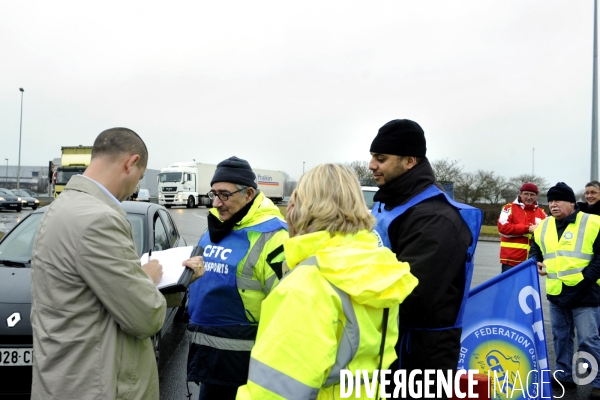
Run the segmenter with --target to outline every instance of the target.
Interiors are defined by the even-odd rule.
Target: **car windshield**
[[[35,234],[42,217],[42,213],[32,214],[21,223],[13,230],[8,235],[0,244],[0,264],[4,264],[4,266],[23,266],[30,267],[31,256]]]
[[[63,169],[59,169],[57,173],[56,182],[56,184],[65,185],[66,185],[72,176],[76,175],[81,174],[85,171],[86,167],[79,167],[77,168]]]
[[[180,172],[172,172],[170,173],[162,173],[158,175],[159,179],[159,182],[163,183],[166,182],[181,182],[182,177],[182,173]]]
[[[34,213],[25,219],[12,230],[0,244],[0,267],[5,266],[16,267],[20,266],[25,267],[30,267],[31,257],[34,241],[35,234],[40,223],[43,213]],[[146,242],[146,237],[144,219],[143,215],[137,214],[127,214],[126,217],[131,224],[137,253],[141,258]]]
[[[12,192],[16,195],[24,197],[30,197],[30,195],[26,192],[23,190],[12,190]]]
[[[374,202],[373,198],[376,192],[377,191],[373,191],[363,190],[363,195],[365,199],[368,209],[370,210],[373,208]]]
[[[1,189],[0,187],[0,193],[11,196],[16,196],[13,192],[7,189]]]

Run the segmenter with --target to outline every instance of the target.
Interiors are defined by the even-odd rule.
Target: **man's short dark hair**
[[[92,150],[92,158],[99,156],[117,157],[124,154],[138,154],[140,158],[138,165],[146,168],[148,160],[148,151],[146,145],[137,133],[127,128],[118,127],[105,130],[98,135],[94,142]]]

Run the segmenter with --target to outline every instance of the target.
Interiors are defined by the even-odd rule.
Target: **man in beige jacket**
[[[94,142],[90,165],[82,176],[73,176],[62,193],[48,208],[38,229],[32,257],[32,284],[33,370],[32,399],[159,399],[158,374],[150,337],[161,329],[165,316],[166,302],[156,286],[162,275],[162,266],[155,260],[141,267],[134,243],[131,227],[118,203],[131,195],[146,169],[148,154],[145,144],[135,132],[124,128],[114,128],[102,132]]]

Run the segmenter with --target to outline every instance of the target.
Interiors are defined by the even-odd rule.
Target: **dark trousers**
[[[237,386],[231,386],[217,385],[201,383],[199,396],[199,400],[235,400],[238,388]]]
[[[511,269],[512,267],[513,269],[513,266],[506,264],[501,264],[501,271],[502,273],[507,271]]]

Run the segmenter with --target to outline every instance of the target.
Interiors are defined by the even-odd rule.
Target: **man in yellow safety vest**
[[[550,312],[554,346],[556,356],[555,385],[559,384],[566,388],[574,388],[578,384],[592,383],[593,388],[589,399],[600,399],[600,374],[598,374],[598,362],[600,362],[600,337],[599,333],[600,321],[600,241],[598,237],[600,229],[600,216],[584,213],[579,210],[573,190],[562,181],[548,190],[547,195],[552,216],[542,221],[534,232],[534,240],[531,246],[530,256],[538,261],[538,274],[546,277],[546,285],[547,297],[550,303]],[[582,379],[572,375],[572,363],[583,357],[591,368],[589,379]],[[576,331],[579,353],[574,358],[574,339]]]

